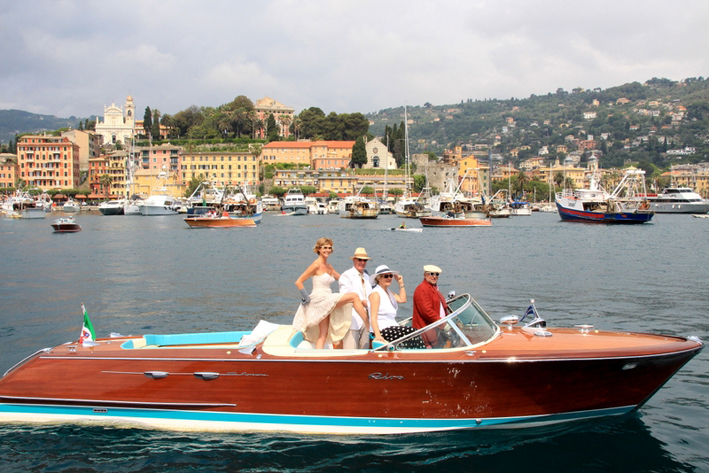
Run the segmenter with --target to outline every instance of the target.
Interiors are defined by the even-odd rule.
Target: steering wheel
[[[450,342],[450,347],[455,347],[459,345],[460,339],[458,334],[450,325],[446,324],[445,328],[442,329],[441,332],[446,340],[445,346],[448,347],[448,342]]]

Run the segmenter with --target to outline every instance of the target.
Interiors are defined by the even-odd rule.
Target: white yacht
[[[126,204],[126,200],[122,198],[121,199],[113,200],[106,201],[99,204],[98,208],[101,214],[106,216],[115,215],[124,215],[124,208]]]
[[[308,208],[304,201],[304,197],[300,189],[296,188],[291,188],[285,196],[283,205],[282,209],[286,214],[299,215],[307,215],[308,211]]]
[[[709,212],[709,201],[704,199],[690,188],[680,187],[666,187],[661,193],[654,196],[648,194],[648,200],[650,203],[650,209],[657,213],[682,213],[701,214]]]
[[[72,199],[73,198],[69,198],[65,204],[63,206],[63,211],[66,212],[79,212],[80,210],[80,204]]]
[[[315,215],[323,213],[319,211],[318,204],[318,200],[313,197],[304,197],[304,202],[308,209],[308,214]]]
[[[141,215],[146,216],[173,215],[178,213],[172,196],[160,194],[156,194],[151,196],[140,204]]]

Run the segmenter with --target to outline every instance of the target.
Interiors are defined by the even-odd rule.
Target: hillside
[[[31,133],[56,130],[60,128],[77,128],[80,120],[75,117],[61,118],[51,115],[41,115],[19,110],[0,110],[0,142],[7,143],[15,137],[15,134],[24,133]]]
[[[642,84],[636,82],[607,89],[565,91],[561,89],[543,96],[533,95],[525,99],[489,100],[465,100],[458,104],[407,107],[411,152],[432,151],[439,155],[455,146],[488,147],[505,160],[516,162],[527,157],[549,152],[549,157],[555,157],[557,146],[567,145],[568,153],[578,148],[576,140],[594,140],[595,148],[601,151],[603,164],[619,166],[627,159],[648,161],[663,166],[668,149],[695,148],[697,152],[685,159],[694,162],[707,159],[709,130],[709,81],[701,77],[676,81],[654,78]],[[370,132],[380,137],[386,128],[403,123],[403,106],[366,115],[371,123]]]

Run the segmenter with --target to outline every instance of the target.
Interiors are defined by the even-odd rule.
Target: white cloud
[[[122,103],[130,92],[139,108],[149,106],[173,114],[191,105],[218,106],[241,94],[256,100],[268,95],[298,110],[316,105],[326,112],[367,112],[402,105],[457,103],[466,99],[523,97],[577,87],[607,87],[658,76],[675,80],[707,74],[709,38],[703,26],[709,7],[704,0],[682,0],[671,5],[657,0],[600,1],[593,2],[542,0],[536,2],[477,0],[404,1],[266,0],[259,2],[215,0],[209,2],[175,1],[167,3],[138,0],[92,2],[33,0],[0,6],[0,53],[8,67],[0,69],[0,106],[63,116],[101,114],[105,104]]]

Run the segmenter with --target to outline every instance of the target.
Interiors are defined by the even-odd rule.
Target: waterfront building
[[[289,128],[294,118],[294,109],[286,106],[267,96],[254,102],[254,109],[257,119],[263,122],[263,128],[258,128],[255,132],[255,137],[263,139],[265,137],[267,120],[272,113],[279,128],[279,135],[285,138],[290,136]]]
[[[86,171],[89,167],[89,159],[94,158],[99,156],[101,152],[101,147],[103,140],[102,135],[82,130],[73,129],[61,133],[61,136],[66,137],[73,143],[79,144],[79,165],[81,171]]]
[[[287,142],[270,142],[262,148],[261,161],[264,165],[268,164],[283,163],[299,164],[309,166],[313,169],[335,169],[348,167],[355,141],[309,141]]]
[[[321,172],[309,169],[278,169],[274,171],[273,182],[274,186],[278,186],[288,190],[293,187],[310,186],[317,187],[319,193],[319,178]],[[343,171],[341,175],[347,175]]]
[[[138,168],[133,175],[133,181],[130,187],[133,189],[132,194],[136,194],[145,198],[155,194],[164,194],[172,196],[174,198],[181,198],[185,196],[186,186],[182,184],[178,177],[177,173],[170,172],[166,169],[159,170]]]
[[[413,185],[414,181],[412,177],[406,177],[403,172],[399,172],[395,174],[390,173],[386,177],[383,173],[371,174],[362,174],[358,173],[356,176],[356,180],[352,183],[353,187],[348,191],[355,193],[363,187],[370,187],[374,189],[377,194],[381,196],[385,188],[389,191],[396,188],[404,192],[407,187],[407,182],[410,189],[413,189]]]
[[[14,188],[18,174],[17,155],[10,153],[0,153],[0,188]]]
[[[52,189],[67,189],[78,188],[80,184],[79,145],[73,143],[66,137],[61,137],[41,135],[23,135],[17,143],[17,152],[19,171],[19,178],[23,179],[28,186],[37,187],[45,191]]]
[[[207,179],[220,185],[257,187],[260,183],[260,163],[258,157],[250,152],[221,152],[217,151],[203,152],[193,152],[181,151],[179,154],[180,168],[181,185],[188,186],[192,178]]]
[[[112,144],[121,143],[125,145],[130,143],[135,133],[135,106],[132,96],[128,95],[124,107],[117,106],[113,103],[108,107],[104,106],[104,116],[102,122],[99,117],[95,126],[96,134],[101,135],[104,143],[110,143]]]
[[[352,189],[356,187],[358,181],[358,177],[351,173],[343,171],[331,170],[323,170],[319,172],[318,181],[318,192],[328,194],[331,192],[338,193],[351,193]]]
[[[111,196],[110,188],[105,188],[101,183],[100,177],[108,173],[108,157],[104,155],[92,158],[89,159],[88,180],[91,191],[89,198],[93,199],[98,198],[105,198]]]
[[[180,162],[180,153],[183,148],[169,143],[156,146],[138,147],[134,151],[138,157],[139,168],[151,170],[154,173],[166,170],[170,172],[179,174],[181,169]]]

